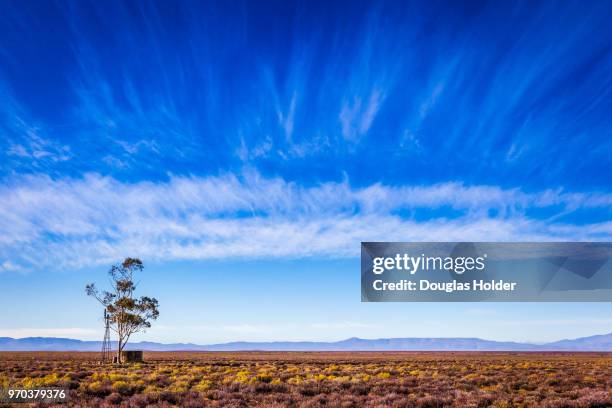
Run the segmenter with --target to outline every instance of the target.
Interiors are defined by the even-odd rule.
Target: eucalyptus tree
[[[137,298],[134,293],[137,285],[134,280],[134,273],[143,271],[144,267],[142,261],[137,258],[126,258],[122,263],[112,266],[108,273],[110,279],[111,289],[107,291],[99,291],[93,283],[86,285],[86,293],[99,301],[104,307],[108,315],[110,328],[118,335],[117,362],[122,363],[122,352],[132,334],[143,331],[151,327],[151,322],[159,317],[158,302],[155,298],[144,296]]]

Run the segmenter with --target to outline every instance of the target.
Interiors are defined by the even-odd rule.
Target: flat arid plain
[[[0,352],[0,388],[64,387],[69,389],[69,400],[60,406],[139,407],[152,406],[217,407],[466,407],[612,407],[612,353],[422,352],[145,352],[144,362],[119,366],[99,363],[99,353],[41,352]]]

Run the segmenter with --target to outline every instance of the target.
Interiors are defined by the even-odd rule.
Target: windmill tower
[[[112,358],[111,344],[110,337],[110,316],[108,315],[106,310],[104,310],[105,333],[104,338],[102,345],[101,355],[103,363],[110,362]]]

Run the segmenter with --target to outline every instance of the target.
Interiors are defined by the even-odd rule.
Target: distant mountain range
[[[371,339],[350,338],[345,340],[334,342],[233,342],[220,344],[202,345],[183,343],[166,344],[151,342],[140,342],[128,344],[127,348],[151,351],[585,351],[605,351],[612,352],[612,333],[587,337],[563,340],[540,345],[527,343],[493,341],[476,338],[405,338]],[[31,337],[18,339],[7,337],[0,337],[0,351],[97,351],[101,349],[101,341],[85,341],[63,338]]]

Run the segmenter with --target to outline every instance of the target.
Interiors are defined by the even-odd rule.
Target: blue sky
[[[476,336],[496,339],[544,341],[612,331],[612,304],[361,304],[359,288],[359,242],[368,241],[476,240],[487,241],[612,240],[612,51],[611,6],[606,2],[468,2],[363,2],[326,4],[281,2],[6,2],[0,20],[0,256],[0,336],[49,335],[93,339],[99,338],[98,306],[84,295],[83,286],[90,281],[104,282],[106,268],[126,256],[141,256],[147,267],[141,283],[142,292],[158,297],[162,306],[159,324],[138,339],[205,342],[237,340],[338,339],[353,336]]]

